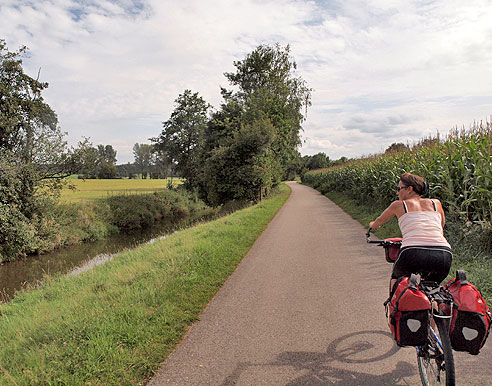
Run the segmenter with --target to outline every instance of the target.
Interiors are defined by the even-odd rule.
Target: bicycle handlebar
[[[401,241],[381,240],[370,240],[371,233],[373,230],[373,229],[369,227],[366,233],[366,242],[372,244],[377,244],[381,246],[393,246],[391,245],[397,246],[401,245]]]
[[[380,244],[384,242],[384,240],[370,240],[371,232],[372,231],[373,231],[371,227],[369,227],[366,233],[366,241],[367,243]]]

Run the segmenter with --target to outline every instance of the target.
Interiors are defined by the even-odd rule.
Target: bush
[[[216,211],[206,206],[202,201],[197,198],[196,194],[190,193],[183,190],[176,191],[172,190],[167,190],[145,195],[125,195],[113,196],[104,200],[109,204],[110,212],[110,223],[122,230],[126,230],[144,228],[166,219],[172,221],[179,221],[189,217],[198,217],[209,216]]]
[[[0,204],[0,240],[2,241],[0,244],[0,262],[9,260],[14,256],[22,255],[27,252],[31,252],[35,250],[35,237],[36,231],[27,218],[16,208],[10,205]]]
[[[41,199],[33,194],[34,190],[34,176],[32,167],[18,164],[12,155],[2,151],[0,154],[0,261],[5,261],[16,257],[20,255],[36,252],[39,247],[39,233],[38,224],[33,218],[40,213]]]

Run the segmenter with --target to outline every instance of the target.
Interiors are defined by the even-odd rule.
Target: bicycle
[[[416,346],[417,362],[421,381],[424,386],[433,385],[440,385],[455,386],[455,370],[453,352],[449,336],[449,327],[452,314],[453,302],[452,295],[441,287],[439,283],[430,281],[421,281],[418,288],[427,296],[432,306],[430,312],[428,327],[428,335],[426,344],[421,346]],[[376,244],[385,248],[387,262],[394,262],[395,258],[390,257],[395,255],[394,251],[400,248],[402,239],[370,240],[371,227],[366,234],[366,241],[371,244]],[[434,330],[432,321],[434,321],[438,334]],[[423,276],[419,272],[414,273]],[[392,253],[389,249],[393,249]]]

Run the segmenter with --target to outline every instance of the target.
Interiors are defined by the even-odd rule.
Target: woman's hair
[[[414,191],[419,195],[423,195],[427,193],[429,187],[428,183],[426,183],[422,177],[411,173],[406,172],[406,173],[401,174],[400,179],[405,186],[412,186]]]

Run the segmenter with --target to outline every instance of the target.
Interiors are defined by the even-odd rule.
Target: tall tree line
[[[243,60],[234,62],[235,72],[224,74],[233,89],[221,88],[223,102],[218,110],[212,110],[199,94],[187,89],[177,97],[174,111],[169,120],[163,122],[163,129],[160,135],[152,140],[159,151],[176,167],[176,172],[186,179],[185,186],[196,191],[211,204],[218,205],[231,200],[259,200],[283,179],[292,178],[302,160],[299,153],[301,126],[306,117],[307,108],[311,102],[311,90],[303,79],[295,74],[296,64],[290,54],[290,47],[260,45]]]

